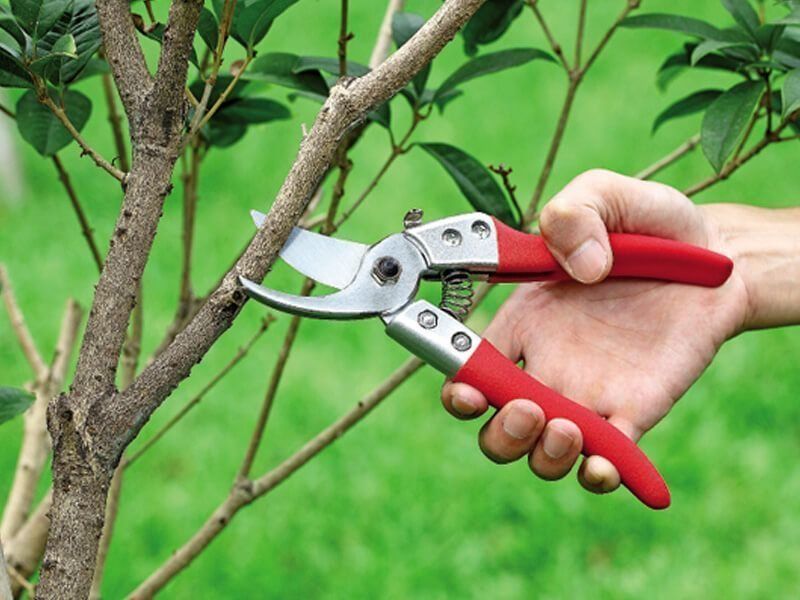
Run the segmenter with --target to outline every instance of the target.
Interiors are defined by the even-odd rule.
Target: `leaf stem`
[[[538,2],[540,0],[526,0],[526,3],[532,11],[544,34],[552,50],[568,74],[572,70],[564,54],[562,46],[554,37],[543,15],[539,9]]]
[[[699,133],[688,139],[674,150],[668,154],[637,173],[634,177],[644,180],[648,180],[692,151],[699,145],[700,139]]]
[[[337,46],[338,46],[337,54],[339,63],[339,77],[347,77],[347,43],[353,38],[353,34],[348,31],[348,15],[349,11],[348,0],[341,0],[341,7],[340,28]]]

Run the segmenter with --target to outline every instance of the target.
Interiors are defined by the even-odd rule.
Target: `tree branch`
[[[130,12],[130,0],[97,0],[96,5],[103,41],[104,52],[109,64],[129,122],[133,124],[138,108],[147,96],[152,85],[152,81]]]
[[[255,481],[242,481],[235,485],[226,499],[212,514],[200,529],[160,567],[129,596],[129,600],[150,598],[186,567],[212,542],[241,509],[274,489],[309,461],[347,432],[423,365],[419,359],[410,358],[379,387],[358,402],[356,406],[313,438],[290,457]]]
[[[6,557],[9,566],[15,569],[22,578],[27,578],[33,575],[43,554],[47,537],[50,521],[48,515],[52,501],[52,494],[49,490],[35,510],[22,527],[14,536],[6,541]],[[18,581],[12,581],[12,592],[16,595],[21,587]]]
[[[651,178],[686,155],[691,152],[698,146],[700,139],[699,133],[691,137],[671,152],[634,175],[637,179],[647,180]]]
[[[167,349],[143,371],[137,381],[113,403],[118,416],[113,437],[122,448],[133,438],[149,416],[177,384],[188,375],[193,365],[198,362],[216,340],[231,324],[245,302],[245,297],[238,282],[238,275],[261,281],[269,267],[275,260],[291,229],[301,216],[320,179],[328,169],[345,133],[365,118],[369,111],[402,89],[421,68],[433,58],[482,3],[482,0],[447,0],[430,20],[399,50],[366,76],[336,85],[320,112],[312,129],[302,142],[299,153],[267,217],[265,226],[260,229],[236,265],[224,278],[218,289],[212,293],[198,313]]]
[[[134,50],[121,48],[115,35],[120,33],[135,38],[127,0],[99,0],[98,8],[105,49],[133,128],[133,162],[125,190],[125,196],[106,260],[97,285],[70,395],[59,396],[48,408],[48,421],[54,447],[51,525],[38,593],[42,598],[85,597],[90,591],[109,484],[124,446],[115,441],[113,423],[126,419],[119,413],[125,408],[108,405],[115,392],[115,380],[127,327],[162,210],[164,199],[171,189],[171,179],[180,144],[186,109],[184,92],[192,43],[202,4],[201,0],[174,0],[171,5],[154,86],[126,80],[136,67],[136,54],[142,55],[136,39]],[[117,61],[121,55],[127,56],[133,66],[120,66]],[[131,84],[145,89],[131,90]]]
[[[115,167],[90,146],[75,127],[62,107],[55,103],[46,91],[40,95],[40,101],[56,116],[82,149],[82,155],[87,155],[94,161],[96,165],[104,170],[120,182],[124,183],[126,174]]]
[[[561,63],[566,72],[570,72],[571,68],[564,54],[562,46],[555,39],[538,6],[538,0],[526,0],[526,4],[529,6],[541,28],[551,48]]]
[[[0,292],[7,311],[12,329],[16,336],[19,344],[33,372],[35,378],[42,379],[46,375],[47,367],[43,361],[25,321],[24,316],[19,306],[10,281],[5,265],[0,264]]]
[[[31,407],[24,413],[24,433],[13,481],[6,504],[0,529],[0,538],[10,539],[24,523],[33,502],[36,488],[50,452],[50,441],[47,429],[46,416],[47,406],[52,397],[60,391],[64,383],[82,316],[82,310],[76,302],[70,299],[66,304],[52,363],[44,371],[34,384],[35,400]]]
[[[395,13],[403,10],[405,4],[405,0],[388,0],[385,14],[377,35],[376,40],[369,62],[369,66],[372,70],[385,61],[390,52],[392,43],[392,21]]]
[[[262,321],[260,327],[245,345],[241,347],[226,365],[192,398],[163,426],[134,453],[124,459],[121,464],[127,469],[145,453],[149,450],[196,406],[202,401],[205,397],[237,364],[243,360],[258,340],[268,329],[271,323],[276,319],[268,314]]]

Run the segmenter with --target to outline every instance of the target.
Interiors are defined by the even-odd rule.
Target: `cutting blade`
[[[281,258],[296,270],[320,283],[339,289],[343,288],[352,282],[356,275],[369,246],[364,244],[328,237],[295,226],[280,253]],[[250,212],[257,227],[261,227],[266,217],[263,213],[254,210]]]

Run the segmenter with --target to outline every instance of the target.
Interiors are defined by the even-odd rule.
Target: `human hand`
[[[608,232],[640,233],[683,241],[724,254],[730,254],[713,210],[698,207],[677,190],[661,184],[643,181],[596,169],[580,175],[546,205],[540,220],[541,232],[551,252],[576,282],[522,284],[501,308],[483,335],[513,361],[523,360],[525,370],[561,394],[597,412],[636,442],[659,421],[710,363],[721,344],[744,327],[748,316],[748,291],[738,268],[721,288],[708,288],[648,281],[610,281],[594,286],[607,276],[612,263]],[[479,440],[482,451],[495,462],[507,463],[528,455],[529,468],[542,479],[557,480],[570,471],[582,448],[581,432],[573,422],[556,418],[545,424],[544,414],[533,399],[518,399],[501,408],[481,429]],[[442,390],[442,403],[451,414],[462,419],[478,417],[488,409],[487,399],[477,390],[465,384],[447,382]],[[618,488],[621,477],[607,459],[593,455],[584,461],[577,475],[583,487],[601,494]]]

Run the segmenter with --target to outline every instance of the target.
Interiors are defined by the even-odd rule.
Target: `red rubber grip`
[[[583,455],[601,455],[616,466],[622,482],[644,504],[654,509],[664,509],[670,505],[670,492],[664,480],[650,461],[634,442],[596,413],[562,396],[524,372],[487,341],[483,340],[468,361],[456,374],[453,381],[469,384],[482,392],[492,406],[498,409],[514,399],[523,398],[533,400],[542,408],[548,421],[554,418],[563,418],[574,422],[580,429],[583,435]]]
[[[613,233],[609,235],[613,258],[610,277],[643,278],[712,287],[720,286],[727,280],[733,270],[733,263],[729,258],[709,250],[681,242],[656,237],[633,234]],[[491,275],[489,280],[495,282],[544,281],[558,281],[571,279],[567,272],[559,265],[540,236],[519,232],[494,218],[498,239],[499,264],[495,274]]]

